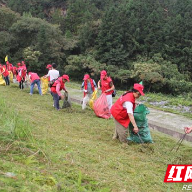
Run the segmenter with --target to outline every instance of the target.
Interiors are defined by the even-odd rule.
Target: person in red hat
[[[139,130],[135,121],[133,114],[135,107],[136,107],[135,100],[141,96],[142,95],[144,95],[143,91],[145,86],[135,83],[132,90],[127,92],[120,97],[114,104],[111,109],[111,113],[114,119],[115,123],[115,132],[113,138],[114,139],[118,139],[121,141],[119,142],[128,143],[127,139],[128,129],[129,123],[131,122],[134,128],[133,131],[137,134]]]
[[[31,82],[30,89],[30,95],[33,95],[33,91],[35,84],[37,84],[39,93],[41,96],[42,94],[40,83],[40,78],[37,73],[31,72],[30,73],[29,71],[28,76]]]
[[[106,71],[104,70],[103,69],[100,73],[100,80],[98,82],[98,89],[101,89],[103,94],[104,92],[106,95],[107,100],[109,109],[110,110],[112,106],[112,93],[113,93],[115,88],[112,80],[111,77],[108,76]]]
[[[48,74],[43,77],[45,78],[49,77],[49,81],[55,80],[58,79],[58,78],[60,75],[58,70],[56,70],[57,65],[54,63],[52,65],[47,65],[47,66],[49,69],[49,70]],[[50,66],[51,66],[53,67],[51,68]]]
[[[13,66],[10,62],[9,64],[9,61],[6,62],[6,67],[8,71],[12,71]]]
[[[84,89],[84,96],[82,106],[83,111],[85,109],[87,104],[91,98],[92,97],[92,93],[96,90],[94,89],[97,89],[97,86],[94,80],[90,78],[91,77],[87,74],[85,74],[83,80],[84,80],[82,84],[81,89],[85,88]]]
[[[184,130],[186,134],[188,134],[192,132],[192,126],[190,127],[184,127]]]
[[[0,65],[0,75],[4,75],[3,76],[6,83],[6,85],[10,85],[9,78],[9,73],[7,69],[6,70],[6,66],[4,66]]]
[[[18,65],[17,72],[17,80],[19,83],[19,87],[20,89],[24,89],[24,87],[23,83],[25,82],[26,76],[27,71],[26,66],[24,63],[24,61],[21,65],[21,63],[16,64]]]
[[[69,77],[68,75],[64,75],[60,77],[53,83],[53,85],[51,87],[51,94],[53,97],[54,103],[54,107],[58,110],[60,109],[59,105],[59,101],[60,99],[64,100],[64,95],[62,95],[60,91],[63,90],[66,92],[67,92],[66,87],[65,89],[65,84],[68,80],[69,83]]]

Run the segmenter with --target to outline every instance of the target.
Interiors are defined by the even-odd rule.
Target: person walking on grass
[[[97,86],[94,80],[90,78],[91,77],[87,74],[85,74],[83,80],[84,80],[82,84],[81,89],[85,88],[84,89],[84,96],[82,106],[83,111],[85,109],[87,104],[91,98],[92,97],[92,93],[96,90],[94,89],[97,89]]]
[[[110,110],[112,106],[112,93],[113,93],[115,88],[112,80],[111,77],[108,76],[106,71],[104,69],[102,72],[101,70],[100,76],[100,80],[98,82],[98,89],[101,89],[103,94],[104,92],[106,95],[108,105],[109,109]]]
[[[26,66],[24,62],[23,61],[21,65],[21,63],[16,64],[18,65],[17,72],[17,80],[19,83],[19,87],[21,90],[24,89],[24,83],[26,79],[26,76],[27,70]]]
[[[60,110],[59,104],[59,100],[62,100],[60,99],[64,100],[64,95],[62,95],[60,91],[63,90],[67,93],[67,91],[65,87],[65,83],[68,81],[69,83],[69,77],[68,75],[64,75],[60,77],[53,83],[53,85],[51,87],[51,94],[53,97],[54,103],[54,107],[58,110]]]
[[[28,76],[31,82],[30,89],[30,93],[28,94],[33,95],[33,91],[35,84],[38,86],[38,90],[40,95],[42,95],[42,93],[40,83],[40,78],[37,73],[31,72],[30,73],[29,71]]]
[[[6,83],[6,85],[10,85],[9,77],[9,73],[7,69],[6,70],[6,66],[2,66],[0,63],[0,75],[3,75],[4,79]]]
[[[135,85],[134,83],[133,89],[125,93],[121,96],[120,97],[111,108],[111,113],[114,119],[115,125],[115,132],[113,136],[113,139],[118,139],[123,143],[128,143],[127,137],[128,133],[128,127],[130,122],[131,122],[134,128],[133,131],[137,134],[139,130],[135,121],[133,114],[135,107],[136,107],[135,100],[141,96],[142,95],[144,95],[143,90],[144,90],[144,86],[136,83]]]

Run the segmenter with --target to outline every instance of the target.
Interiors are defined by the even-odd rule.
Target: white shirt
[[[128,114],[129,113],[133,114],[133,104],[131,102],[127,101],[123,103],[123,107],[126,108]]]
[[[54,80],[52,79],[57,79],[60,75],[58,70],[52,69],[53,70],[49,70],[48,74],[45,76],[50,77],[50,81]]]

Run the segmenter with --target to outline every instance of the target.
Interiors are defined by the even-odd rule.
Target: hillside
[[[0,14],[1,18],[0,25],[0,62],[4,62],[5,55],[9,55],[9,60],[15,65],[21,60],[25,60],[29,69],[39,73],[45,73],[45,65],[53,62],[58,64],[59,70],[63,73],[68,73],[72,79],[80,80],[85,73],[89,73],[93,76],[98,78],[100,70],[106,69],[115,80],[115,82],[119,87],[130,86],[135,82],[143,81],[147,91],[159,92],[176,95],[185,93],[189,93],[192,88],[192,52],[190,47],[192,46],[192,25],[191,18],[192,0],[182,2],[178,0],[141,0],[137,1],[127,0],[107,0],[103,1],[99,0],[38,0],[3,0],[1,3]]]
[[[177,153],[173,152],[170,153],[171,148],[176,144],[176,141],[166,136],[156,132],[152,132],[154,143],[145,146],[133,144],[125,147],[117,141],[111,139],[114,127],[113,120],[106,120],[98,118],[89,110],[82,112],[81,107],[74,104],[71,110],[62,110],[57,113],[52,106],[52,100],[49,94],[41,97],[37,94],[30,96],[27,89],[21,91],[13,85],[10,87],[0,87],[0,104],[1,116],[0,121],[1,125],[0,130],[0,140],[1,144],[0,149],[0,191],[45,191],[96,191],[105,192],[110,191],[115,192],[126,191],[149,192],[172,191],[177,192],[181,191],[183,184],[167,184],[163,182],[167,164],[191,164],[191,148],[183,144]]]

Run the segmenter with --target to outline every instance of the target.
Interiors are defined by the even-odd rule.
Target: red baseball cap
[[[86,80],[90,78],[91,77],[87,74],[85,74],[83,80]]]
[[[47,69],[52,68],[52,65],[50,64],[49,63],[46,67]]]
[[[133,88],[138,91],[139,91],[139,92],[142,96],[146,95],[143,93],[144,87],[144,86],[140,84],[136,83],[135,83]]]
[[[107,75],[107,72],[104,70],[103,69],[100,73],[102,77],[103,76]]]
[[[21,63],[17,63],[18,66],[21,66]]]
[[[68,75],[64,75],[61,77],[69,82],[69,76]]]

